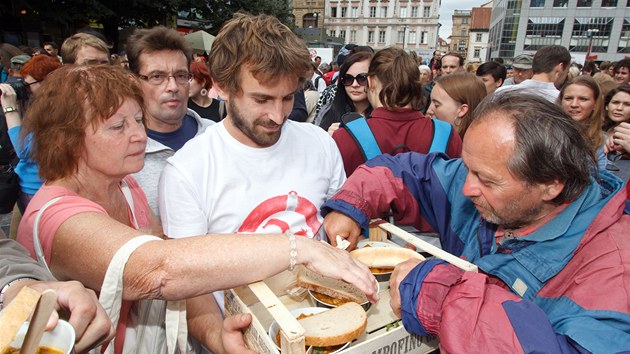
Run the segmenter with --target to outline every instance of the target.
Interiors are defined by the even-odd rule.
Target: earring
[[[200,90],[200,95],[203,96],[207,96],[208,92],[208,90],[204,88]]]

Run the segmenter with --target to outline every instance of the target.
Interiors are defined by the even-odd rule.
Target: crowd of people
[[[222,290],[257,281],[302,264],[316,272],[355,284],[373,301],[379,300],[374,277],[366,267],[337,246],[337,236],[348,240],[353,249],[373,218],[393,216],[397,223],[437,234],[443,249],[478,265],[480,273],[466,273],[441,260],[409,261],[397,266],[390,282],[391,306],[409,332],[439,337],[444,352],[620,352],[630,349],[630,268],[628,231],[627,184],[630,172],[630,61],[577,65],[565,47],[553,45],[514,58],[467,65],[459,54],[435,52],[427,63],[416,54],[392,46],[376,51],[367,46],[344,45],[331,64],[311,57],[305,45],[292,31],[271,16],[239,13],[221,27],[207,58],[194,53],[179,32],[162,26],[136,30],[128,37],[124,53],[111,55],[105,39],[94,33],[77,33],[67,38],[60,47],[51,41],[25,54],[0,50],[4,67],[0,100],[2,106],[0,164],[5,172],[17,174],[15,241],[0,236],[0,308],[7,305],[23,286],[59,291],[59,306],[77,332],[76,352],[98,347],[111,353],[143,352],[248,353],[240,332],[250,324],[251,316],[223,316]]]

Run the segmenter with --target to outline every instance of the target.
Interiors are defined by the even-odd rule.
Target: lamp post
[[[587,55],[585,59],[585,65],[587,61],[588,61],[592,51],[592,45],[593,35],[599,32],[599,30],[597,29],[588,29],[587,32],[587,36],[589,40]]]
[[[407,25],[405,24],[401,27],[403,27],[403,42],[402,49],[405,50],[406,44],[406,35]]]

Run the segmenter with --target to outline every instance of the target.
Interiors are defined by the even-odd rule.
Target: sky
[[[441,0],[439,24],[440,22],[442,24],[439,35],[446,40],[451,35],[452,25],[452,17],[454,10],[470,10],[474,7],[478,7],[483,4],[488,2],[489,0]]]

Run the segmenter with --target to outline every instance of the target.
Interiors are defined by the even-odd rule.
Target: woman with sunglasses
[[[22,137],[20,135],[24,111],[20,104],[15,90],[9,84],[0,84],[0,90],[2,93],[0,100],[7,124],[9,136],[14,147],[17,155],[20,159],[15,168],[15,173],[19,176],[20,192],[17,203],[20,212],[23,213],[32,197],[42,185],[42,181],[39,176],[38,165],[31,159],[30,154],[31,145],[32,141],[30,136]],[[24,84],[31,97],[36,96],[41,84],[50,73],[62,66],[59,60],[55,57],[51,57],[47,55],[39,55],[32,58],[24,64],[20,72],[23,78]]]
[[[373,109],[367,123],[372,132],[381,152],[393,154],[400,152],[411,151],[423,153],[428,153],[433,141],[434,123],[431,119],[424,117],[420,110],[420,100],[422,86],[420,82],[420,73],[416,62],[411,56],[401,49],[390,47],[379,51],[373,57],[368,70],[367,96]],[[336,131],[333,136],[341,153],[346,173],[349,177],[357,167],[365,162],[363,151],[345,127]],[[452,131],[447,137],[446,153],[452,157],[459,157],[461,153],[462,143],[460,138],[456,132]]]
[[[315,119],[315,124],[332,134],[338,129],[341,118],[344,114],[351,112],[356,112],[366,117],[369,116],[372,109],[367,97],[367,71],[370,64],[373,54],[369,52],[358,52],[346,58],[339,72],[336,94],[333,100],[321,109]]]

